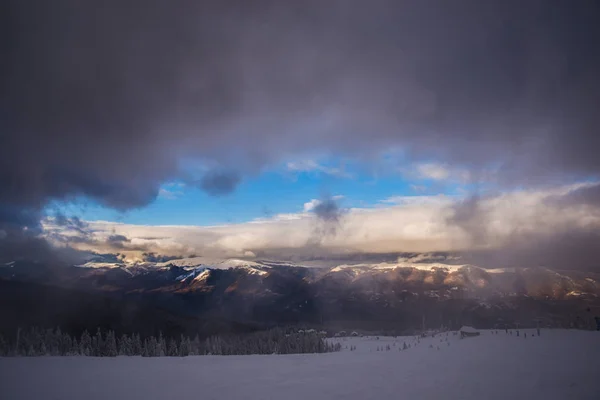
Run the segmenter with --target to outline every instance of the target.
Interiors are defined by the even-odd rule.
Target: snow
[[[196,276],[196,277],[200,274],[206,271],[208,269],[205,267],[197,267],[199,268],[185,269],[186,273],[183,274],[176,277],[175,279],[182,282],[192,277]]]
[[[83,264],[77,265],[76,266],[76,267],[85,268],[119,268],[125,266],[125,264],[124,263],[102,262],[97,262],[91,261]]]
[[[436,269],[445,269],[451,272],[458,271],[464,268],[478,268],[467,264],[460,265],[436,263],[415,263],[409,262],[387,263],[374,263],[352,264],[343,264],[335,267],[330,271],[335,272],[339,272],[345,269],[354,269],[368,271],[369,269],[378,270],[391,270],[397,268],[414,268],[420,270],[430,271]]]
[[[174,265],[182,268],[186,271],[174,279],[178,281],[184,281],[194,276],[207,269],[221,269],[240,268],[244,269],[250,274],[263,276],[268,274],[267,270],[273,267],[270,265],[257,262],[239,259],[225,259],[202,257],[193,257],[189,258],[176,259],[164,262],[152,263],[147,262],[128,265],[124,263],[104,262],[91,261],[77,266],[83,268],[123,268],[133,275],[129,268],[167,269]]]
[[[417,339],[413,337],[356,337],[329,339],[341,343],[344,349],[338,353],[305,355],[233,356],[208,356],[177,358],[146,358],[138,357],[92,358],[80,357],[0,358],[0,386],[5,399],[84,399],[88,400],[111,399],[118,400],[141,399],[147,400],[168,399],[312,399],[465,399],[545,399],[597,399],[599,391],[597,380],[600,367],[600,332],[564,330],[543,330],[539,338],[534,329],[519,337],[503,332],[480,331],[482,336],[462,340],[452,333]],[[410,348],[400,351],[405,342]]]
[[[250,274],[265,275],[268,273],[260,268],[270,268],[272,267],[257,262],[239,259],[222,259],[202,257],[193,257],[191,258],[187,258],[171,260],[166,262],[156,263],[156,267],[166,267],[172,265],[182,267],[202,267],[212,269],[219,269],[242,268],[247,270]]]
[[[194,281],[201,281],[207,279],[210,275],[210,270],[208,269],[206,269],[194,278]]]
[[[188,258],[176,259],[164,262],[156,263],[156,267],[164,267],[172,265],[183,267],[191,267],[204,266],[217,269],[224,269],[247,266],[249,267],[262,266],[261,264],[251,261],[239,259],[224,259],[204,257],[194,257]]]

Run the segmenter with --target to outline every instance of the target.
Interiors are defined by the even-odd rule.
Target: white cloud
[[[318,205],[322,203],[322,200],[316,199],[312,199],[308,202],[304,203],[303,208],[303,210],[305,213],[313,211]],[[332,200],[337,201],[342,199],[345,197],[342,195],[336,195],[331,197]]]
[[[411,184],[410,187],[413,192],[420,193],[426,192],[427,188],[427,187],[423,185],[419,185]]]
[[[337,177],[344,178],[351,178],[354,176],[347,172],[342,168],[331,167],[320,164],[313,160],[307,159],[309,160],[304,160],[292,162],[288,162],[286,166],[289,171],[296,172],[317,172]]]
[[[418,205],[423,206],[427,205],[432,206],[451,206],[455,202],[460,199],[458,196],[440,194],[438,195],[427,195],[405,196],[404,195],[398,196],[392,196],[382,200],[379,202],[379,206],[391,206],[389,205],[403,206]]]
[[[407,177],[415,179],[424,179],[436,181],[450,181],[464,184],[473,181],[473,176],[469,171],[465,169],[444,164],[434,163],[421,163],[409,168],[401,168],[400,172]]]
[[[424,164],[417,165],[417,172],[421,177],[436,180],[446,180],[450,177],[451,173],[449,169],[445,166],[439,164],[428,163]]]
[[[182,195],[184,194],[180,191],[174,191],[168,190],[164,188],[160,188],[159,190],[158,197],[161,198],[172,200],[176,199]]]
[[[309,202],[305,203],[304,202],[303,211],[305,212],[309,212],[311,211],[317,206],[321,203],[321,201],[317,199],[311,199]]]
[[[576,185],[541,191],[518,191],[484,199],[479,202],[482,237],[475,241],[460,226],[449,222],[454,214],[454,206],[463,199],[458,197],[442,196],[401,196],[385,199],[378,208],[348,210],[336,234],[320,239],[319,248],[323,250],[348,249],[353,251],[376,252],[406,251],[413,252],[446,251],[499,246],[513,239],[515,234],[539,237],[568,229],[600,229],[600,208],[559,206],[546,200],[554,196],[562,196],[582,185]],[[317,219],[310,211],[319,201],[314,199],[305,204],[303,213],[278,215],[272,218],[237,224],[218,226],[147,226],[98,221],[88,223],[94,237],[100,243],[111,235],[123,235],[130,239],[120,251],[132,257],[144,250],[170,255],[182,255],[191,254],[241,256],[263,250],[286,249],[301,249],[313,242],[314,229]],[[44,223],[45,232],[51,237],[52,233],[60,235],[62,229],[49,220]],[[99,244],[82,244],[72,243],[74,247],[101,250],[108,250],[107,246]]]

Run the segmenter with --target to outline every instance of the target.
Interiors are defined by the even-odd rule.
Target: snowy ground
[[[175,358],[143,358],[139,357],[89,358],[82,357],[0,358],[0,397],[7,399],[65,400],[70,399],[142,399],[146,400],[161,399],[300,399],[304,400],[331,399],[512,399],[600,399],[600,332],[556,330],[543,330],[540,337],[532,337],[533,329],[525,338],[522,331],[519,337],[507,335],[502,330],[496,335],[484,330],[481,336],[460,340],[458,336],[442,334],[416,343],[415,338],[365,337],[338,339],[344,347],[340,353],[311,355],[259,356],[214,356]],[[404,351],[398,350],[405,342],[412,347]]]

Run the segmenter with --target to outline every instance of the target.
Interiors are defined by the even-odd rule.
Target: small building
[[[479,336],[480,334],[481,333],[474,328],[469,326],[464,326],[459,330],[461,339],[466,337],[470,337]]]

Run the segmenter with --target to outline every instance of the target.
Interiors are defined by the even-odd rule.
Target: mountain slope
[[[279,324],[305,324],[323,326],[343,326],[371,329],[411,330],[443,325],[457,328],[464,324],[477,324],[484,327],[518,323],[532,326],[540,322],[547,325],[591,327],[594,316],[599,315],[600,275],[587,272],[566,272],[537,268],[487,270],[471,265],[448,265],[436,263],[390,263],[343,265],[325,268],[309,268],[267,261],[221,260],[195,258],[158,263],[68,267],[22,264],[18,262],[0,268],[0,277],[10,281],[43,284],[146,304],[160,308],[171,314],[207,320],[221,319],[251,326],[267,326]]]

